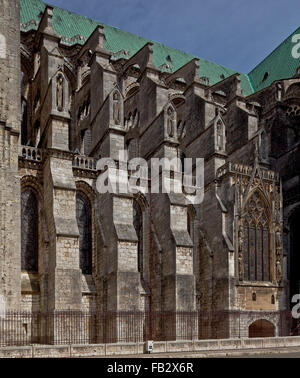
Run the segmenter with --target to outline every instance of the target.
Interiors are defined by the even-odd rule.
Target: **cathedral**
[[[33,331],[45,333],[53,344],[58,341],[59,314],[91,314],[96,317],[107,314],[105,323],[95,321],[94,342],[103,342],[108,329],[113,340],[119,342],[132,324],[143,339],[176,340],[186,337],[184,324],[192,326],[194,338],[225,338],[248,337],[260,321],[261,335],[282,336],[290,333],[291,325],[283,315],[292,311],[292,297],[300,292],[300,258],[296,248],[300,246],[300,235],[297,231],[300,218],[300,58],[292,55],[296,46],[291,36],[247,75],[47,4],[40,0],[0,0],[0,294],[5,300],[7,311],[26,315],[26,320],[20,320],[20,328],[30,344]],[[102,158],[111,158],[118,168],[127,172],[127,164],[118,153],[127,151],[128,159],[141,158],[150,163],[152,158],[204,159],[203,201],[192,202],[188,193],[156,193],[137,191],[133,193],[99,193],[96,182],[106,175],[116,182],[122,178],[113,168],[97,169],[97,162]],[[170,173],[170,181],[174,184],[183,171],[178,165]],[[47,326],[39,324],[37,314],[46,315]]]

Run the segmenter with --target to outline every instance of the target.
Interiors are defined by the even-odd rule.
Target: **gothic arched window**
[[[138,240],[138,270],[141,274],[143,271],[143,214],[140,205],[135,201],[134,200],[133,211],[133,221],[134,227],[136,231]]]
[[[38,202],[37,198],[35,194],[31,189],[26,189],[28,190],[23,191],[21,197],[21,267],[22,271],[38,272]]]
[[[270,281],[270,219],[266,205],[260,193],[256,191],[249,200],[246,205],[243,221],[244,237],[243,251],[244,259],[244,279],[251,281]]]
[[[79,232],[79,242],[80,264],[80,268],[83,274],[92,274],[92,235],[91,212],[90,205],[87,199],[82,195],[78,193],[76,195],[76,215]]]

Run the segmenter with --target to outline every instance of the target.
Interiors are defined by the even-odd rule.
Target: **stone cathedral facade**
[[[235,310],[245,315],[239,325],[246,336],[254,321],[263,320],[274,327],[274,334],[279,335],[280,311],[290,310],[292,295],[299,293],[299,233],[296,225],[300,218],[299,173],[300,92],[299,59],[287,65],[273,54],[247,76],[206,61],[45,4],[39,0],[0,0],[0,291],[9,310],[33,312],[81,311],[114,313],[131,311],[161,313],[199,312],[208,313],[227,312],[217,322],[222,325],[223,337],[236,337],[236,325],[230,317]],[[193,206],[185,194],[100,194],[95,186],[98,178],[108,173],[95,168],[100,157],[111,157],[120,168],[125,163],[119,160],[119,150],[128,150],[128,158],[204,158],[204,198],[202,203]],[[206,323],[206,335],[213,338],[213,327]],[[176,181],[180,168],[172,172],[170,180]],[[175,319],[172,334],[179,337]]]

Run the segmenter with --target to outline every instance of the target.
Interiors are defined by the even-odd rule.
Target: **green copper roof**
[[[268,86],[276,80],[292,77],[296,74],[296,70],[300,65],[300,58],[295,59],[292,55],[292,51],[296,44],[292,42],[292,37],[296,34],[300,34],[300,27],[294,33],[283,42],[266,58],[256,67],[250,72],[249,76],[252,83],[256,91],[260,90]]]
[[[106,39],[105,44],[105,48],[111,52],[116,53],[122,50],[128,51],[130,55],[126,55],[127,58],[133,55],[148,42],[153,42],[153,54],[154,64],[163,70],[166,69],[163,65],[172,65],[172,73],[195,57],[194,56],[135,35],[87,18],[60,8],[54,7],[53,14],[53,27],[55,32],[61,36],[64,43],[68,45],[79,44],[83,44],[88,38],[99,24],[103,26]],[[21,8],[21,31],[36,30],[40,19],[45,8],[45,3],[40,0],[20,0]],[[200,77],[208,77],[212,85],[222,80],[224,74],[225,78],[237,72],[232,70],[200,58]],[[248,76],[244,74],[240,74],[242,87],[244,95],[248,95],[254,92]]]

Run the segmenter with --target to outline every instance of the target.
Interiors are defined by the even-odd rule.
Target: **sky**
[[[101,22],[155,41],[241,72],[248,73],[281,43],[285,39],[300,26],[300,0],[294,0],[44,0],[48,3],[88,17]]]

